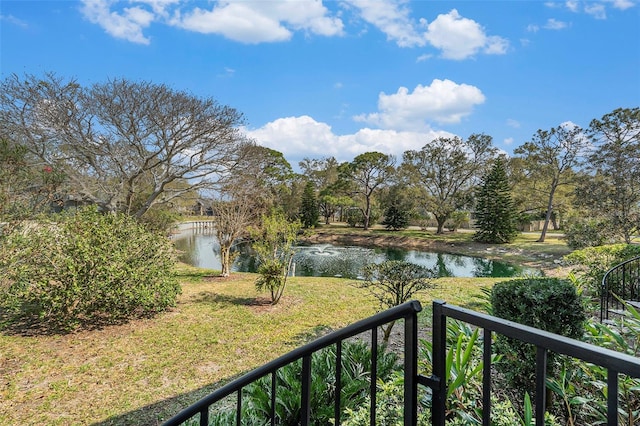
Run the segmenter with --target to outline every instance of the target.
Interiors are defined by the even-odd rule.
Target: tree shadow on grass
[[[102,426],[159,425],[189,406],[195,403],[222,386],[240,376],[240,375],[219,382],[213,383],[192,391],[183,393],[131,411],[114,416],[99,422],[93,423],[92,426]],[[195,418],[197,421],[198,417],[196,414]],[[192,424],[200,424],[196,422]]]
[[[197,303],[220,306],[238,305],[243,306],[262,306],[271,305],[271,300],[265,297],[239,297],[221,294],[208,291],[203,291],[192,296],[190,301],[193,303]]]

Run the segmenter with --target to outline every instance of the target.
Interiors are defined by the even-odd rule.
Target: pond
[[[386,247],[341,246],[329,244],[297,245],[292,274],[302,276],[342,277],[354,279],[360,277],[362,265],[373,262],[378,263],[388,260],[402,260],[430,268],[436,271],[439,277],[506,277],[539,274],[536,270],[483,258],[439,252],[433,252]],[[215,236],[208,232],[185,230],[173,237],[176,248],[181,251],[180,260],[193,266],[211,269],[220,270],[219,245]],[[249,246],[237,247],[239,253],[232,267],[233,272],[257,272],[257,263]]]

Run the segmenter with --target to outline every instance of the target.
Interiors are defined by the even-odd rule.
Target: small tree
[[[252,247],[256,251],[259,263],[258,272],[259,276],[255,283],[258,291],[269,290],[272,304],[277,304],[283,294],[291,266],[294,253],[294,246],[297,240],[297,236],[302,226],[301,221],[289,222],[282,212],[272,212],[271,214],[262,218],[262,228],[253,234],[256,239]]]
[[[319,215],[318,202],[315,193],[315,189],[313,184],[311,181],[307,181],[302,196],[301,210],[300,214],[303,227],[306,228],[311,228],[315,227],[318,221]]]
[[[387,309],[401,304],[410,300],[414,294],[420,291],[428,289],[433,287],[432,279],[436,277],[435,273],[430,269],[409,262],[392,260],[377,264],[373,263],[365,266],[363,270],[364,281],[357,282],[355,286],[368,290],[380,303],[381,309]],[[395,321],[382,327],[384,332],[383,342],[387,344]]]
[[[478,231],[474,235],[474,240],[479,242],[492,243],[507,243],[512,241],[517,234],[516,223],[516,216],[517,216],[511,196],[504,160],[501,158],[496,159],[492,168],[488,175],[484,177],[482,186],[479,192],[476,211]]]

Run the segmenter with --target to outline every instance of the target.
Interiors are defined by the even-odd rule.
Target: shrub
[[[112,322],[152,314],[174,305],[181,288],[173,274],[175,264],[173,247],[166,237],[148,231],[131,217],[121,214],[102,215],[93,207],[56,217],[57,222],[30,224],[17,229],[5,238],[0,248],[0,307],[6,311],[11,320],[26,319],[58,328],[69,329],[76,326]]]
[[[590,293],[599,297],[601,283],[605,273],[612,267],[636,256],[640,256],[640,245],[624,244],[613,244],[595,247],[590,247],[575,251],[564,257],[565,262],[575,267],[574,272],[578,273],[586,279],[586,286]]]
[[[610,226],[606,221],[592,218],[573,218],[566,224],[564,232],[566,237],[566,241],[568,246],[573,249],[581,249],[587,247],[599,246],[613,241],[617,238],[612,237]]]
[[[584,323],[586,318],[583,306],[575,287],[570,281],[553,278],[527,278],[496,283],[491,292],[491,314],[495,316],[572,338],[582,337]],[[535,347],[500,335],[496,342],[496,350],[505,357],[497,364],[510,385],[521,391],[531,393],[535,383]],[[553,354],[549,353],[548,364],[551,369],[554,364]]]

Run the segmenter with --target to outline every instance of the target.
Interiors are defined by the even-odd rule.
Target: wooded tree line
[[[592,121],[586,129],[568,123],[537,132],[515,150],[511,158],[501,155],[488,134],[473,134],[467,138],[443,137],[428,142],[419,150],[406,151],[401,159],[379,152],[366,152],[343,164],[333,158],[305,159],[298,164],[302,173],[296,173],[281,153],[255,144],[242,133],[243,114],[210,98],[202,98],[158,84],[117,79],[85,86],[73,80],[49,74],[42,76],[9,76],[0,85],[0,215],[3,222],[32,216],[56,204],[85,203],[99,206],[104,211],[122,211],[142,219],[192,205],[199,198],[211,198],[223,250],[229,250],[265,212],[278,208],[290,219],[301,219],[306,226],[313,226],[319,213],[324,223],[341,220],[366,229],[377,222],[396,229],[433,220],[439,233],[456,228],[468,213],[475,213],[479,193],[497,159],[501,157],[517,220],[542,219],[545,224],[540,238],[542,242],[549,227],[572,226],[599,243],[615,237],[629,242],[640,227],[640,108],[621,108]]]

